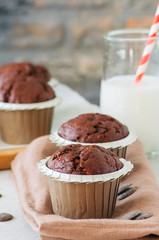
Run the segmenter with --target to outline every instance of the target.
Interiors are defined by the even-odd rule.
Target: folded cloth
[[[44,136],[35,140],[29,145],[25,151],[18,154],[12,164],[12,175],[17,191],[24,217],[34,230],[40,233],[41,240],[59,240],[63,239],[76,240],[103,240],[138,239],[159,239],[159,188],[154,175],[144,154],[141,143],[138,141],[128,147],[127,160],[130,160],[134,165],[134,170],[129,176],[125,178],[121,184],[128,182],[132,182],[137,188],[135,193],[123,200],[117,201],[116,208],[113,217],[110,219],[69,219],[53,214],[52,210],[47,177],[40,173],[37,167],[37,162],[53,153],[57,148],[55,144],[49,141],[49,136]],[[143,212],[149,212],[153,214],[152,218],[141,220],[121,220],[120,218],[127,213],[135,210],[139,210]],[[154,235],[158,235],[156,238]]]

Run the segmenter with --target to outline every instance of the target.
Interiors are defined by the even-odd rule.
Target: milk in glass
[[[119,76],[115,76],[106,80],[102,80],[101,85],[100,102],[101,112],[112,116],[128,126],[128,127],[136,132],[138,136],[139,140],[141,140],[143,144],[145,152],[150,152],[158,150],[159,152],[159,77],[144,75],[142,80],[139,84],[135,84],[135,75],[121,75]]]

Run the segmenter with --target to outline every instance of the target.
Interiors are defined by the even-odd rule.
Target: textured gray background
[[[47,66],[51,71],[53,76],[57,78],[61,81],[67,84],[84,96],[93,103],[99,103],[99,98],[100,83],[102,76],[102,55],[103,41],[102,37],[105,32],[118,28],[143,27],[150,27],[158,2],[158,0],[81,0],[0,0],[0,64],[15,61],[31,61],[37,63],[41,63]]]

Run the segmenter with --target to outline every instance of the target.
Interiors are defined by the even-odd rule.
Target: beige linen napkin
[[[52,210],[47,177],[39,173],[37,166],[38,161],[52,154],[56,149],[56,145],[50,142],[48,136],[44,136],[33,141],[24,152],[19,153],[12,163],[12,174],[17,191],[24,217],[35,231],[39,232],[42,240],[59,240],[63,239],[76,240],[109,240],[132,239],[159,239],[159,237],[149,236],[151,234],[159,235],[159,188],[154,175],[144,154],[141,143],[137,141],[128,148],[127,159],[131,161],[134,165],[134,170],[121,184],[128,182],[132,182],[137,188],[136,192],[127,198],[117,202],[115,212],[112,219],[88,219],[76,220],[68,219],[53,214]],[[140,210],[144,212],[150,212],[154,215],[151,218],[143,220],[120,220],[121,217],[127,213],[134,210]],[[149,237],[142,238],[147,235]]]

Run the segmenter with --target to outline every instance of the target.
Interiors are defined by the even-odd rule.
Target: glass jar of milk
[[[112,31],[104,36],[104,53],[103,76],[101,84],[100,102],[101,112],[112,116],[128,126],[128,127],[136,132],[139,140],[143,143],[144,149],[146,153],[159,153],[159,37],[157,37],[146,72],[142,80],[139,84],[135,84],[135,74],[139,64],[149,31],[145,29],[122,29],[120,30]]]

